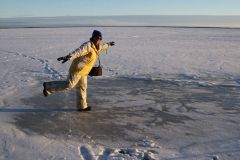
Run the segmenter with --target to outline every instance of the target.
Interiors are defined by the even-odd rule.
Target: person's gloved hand
[[[114,46],[115,44],[115,42],[108,42],[108,43],[110,46]]]
[[[63,62],[61,63],[64,63],[70,59],[72,57],[68,55],[67,56],[61,57],[60,57],[56,60],[61,61]]]

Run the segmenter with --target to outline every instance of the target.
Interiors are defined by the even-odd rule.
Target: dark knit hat
[[[98,30],[94,30],[92,34],[92,38],[98,36],[102,39],[102,33],[99,31]]]

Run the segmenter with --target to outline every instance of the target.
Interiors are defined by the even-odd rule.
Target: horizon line
[[[62,25],[64,26],[54,26],[38,27],[27,27],[29,26],[23,27],[0,27],[0,29],[19,29],[23,28],[27,29],[44,28],[76,28],[93,27],[104,27],[109,28],[113,27],[111,28],[122,27],[126,28],[128,27],[132,28],[133,27],[137,27],[142,28],[140,27],[152,28],[150,27],[155,28],[185,28],[202,29],[212,29],[210,28],[217,29],[240,29],[240,27],[226,27],[204,26],[163,26],[165,25],[161,26],[147,25],[140,26],[132,25],[133,26],[129,25],[115,25],[117,26],[111,25],[113,26],[109,25],[89,25],[77,26],[79,25],[73,26],[66,26]]]
[[[152,14],[154,15],[69,15],[53,16],[29,16],[13,17],[0,17],[0,19],[7,19],[22,18],[50,18],[71,17],[119,17],[130,16],[207,16],[212,17],[210,16],[215,17],[225,17],[236,16],[240,16],[240,15],[203,15],[205,14],[201,15],[197,15],[199,14],[194,15],[190,15],[186,14],[186,15],[185,14],[181,15],[168,14],[164,15],[156,15]]]

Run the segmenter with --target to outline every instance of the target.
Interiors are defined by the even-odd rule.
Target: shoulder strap
[[[99,54],[97,54],[99,63],[98,67],[101,66],[100,58]]]
[[[98,57],[100,57],[98,52],[97,54],[99,62],[99,67],[101,65],[100,58]],[[97,52],[95,45],[94,45],[92,41],[91,44],[94,48],[96,51]]]

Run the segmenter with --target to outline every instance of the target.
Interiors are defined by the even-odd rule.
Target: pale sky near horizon
[[[43,17],[66,16],[100,16],[123,15],[240,15],[240,0],[0,0],[0,18],[27,17]]]

